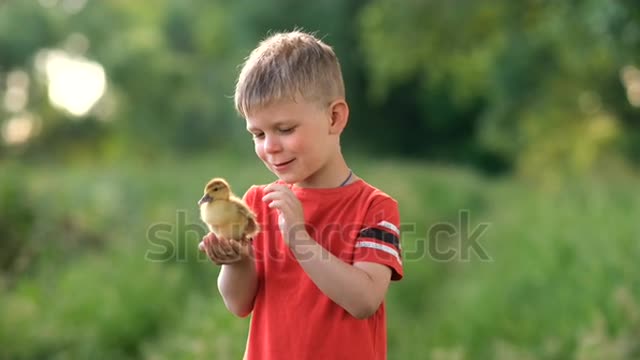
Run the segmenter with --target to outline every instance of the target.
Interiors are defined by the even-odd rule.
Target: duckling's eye
[[[213,190],[214,192],[219,190],[220,188],[216,186],[216,187],[213,188]]]

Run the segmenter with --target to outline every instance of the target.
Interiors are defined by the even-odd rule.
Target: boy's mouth
[[[295,159],[291,159],[291,160],[279,163],[273,163],[274,168],[279,169],[283,168],[291,163],[296,159],[294,158]]]

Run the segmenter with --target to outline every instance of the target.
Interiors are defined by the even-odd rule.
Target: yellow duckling
[[[233,194],[229,185],[223,178],[214,178],[208,182],[204,189],[204,195],[199,201],[201,219],[207,224],[209,229],[219,238],[232,239],[239,241],[246,241],[259,232],[259,227],[254,214],[244,202]]]

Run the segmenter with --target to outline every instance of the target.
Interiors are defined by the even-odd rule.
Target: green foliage
[[[0,355],[7,358],[37,358],[44,357],[69,358],[133,358],[137,356],[139,344],[168,326],[180,315],[179,305],[188,282],[183,279],[183,274],[177,267],[169,268],[161,264],[151,265],[131,255],[127,258],[122,252],[114,255],[87,256],[60,270],[54,270],[33,280],[26,279],[7,296],[3,296],[2,319],[0,326],[0,340],[3,344]]]
[[[21,173],[24,170],[15,166],[11,167],[7,166],[0,178],[0,271],[16,271],[21,267],[26,266],[25,262],[27,257],[28,242],[31,229],[35,221],[34,200],[29,198],[29,193],[25,186],[21,181],[24,177]]]
[[[471,212],[475,224],[486,223],[490,226],[480,242],[491,258],[491,262],[484,262],[474,255],[469,262],[460,257],[452,263],[443,264],[439,274],[446,279],[433,281],[433,269],[427,264],[433,260],[427,257],[421,263],[406,263],[406,273],[415,276],[415,283],[398,283],[397,288],[409,287],[399,301],[389,301],[394,310],[403,315],[397,323],[399,358],[418,358],[426,351],[434,358],[445,355],[460,359],[486,358],[581,359],[595,354],[583,348],[592,346],[605,353],[617,354],[615,358],[631,359],[638,355],[639,346],[632,336],[637,336],[640,286],[634,258],[638,255],[636,237],[639,198],[619,189],[634,186],[627,181],[604,183],[581,180],[568,187],[556,191],[528,190],[522,184],[508,183],[497,186],[482,184],[475,189],[493,204],[485,211]],[[405,308],[408,296],[422,300],[422,307]],[[415,330],[403,331],[405,324],[415,322]],[[422,349],[409,345],[421,342],[427,345]],[[418,291],[418,280],[423,278],[428,279]]]
[[[638,357],[640,322],[640,281],[635,263],[640,254],[636,239],[640,197],[634,195],[638,177],[625,175],[574,179],[571,185],[543,188],[515,179],[489,180],[469,170],[382,159],[374,164],[366,159],[353,158],[352,167],[358,173],[399,200],[402,219],[405,279],[392,285],[387,298],[389,358],[464,359],[486,358],[507,359],[586,359],[599,358],[632,359]],[[189,160],[66,168],[52,165],[35,168],[13,166],[11,188],[21,187],[21,198],[49,199],[31,210],[37,221],[25,238],[38,253],[25,272],[0,275],[0,358],[24,359],[41,358],[239,358],[243,352],[248,322],[227,312],[215,288],[216,268],[195,249],[203,233],[195,204],[207,179],[215,175],[227,177],[239,195],[253,183],[271,182],[272,177],[259,163],[231,157],[205,156]],[[476,240],[491,260],[485,262],[473,248],[465,247],[463,211],[469,215],[468,234],[484,223],[490,227]],[[441,224],[452,224],[456,232],[445,238],[429,231]],[[445,262],[441,254],[453,248],[457,255]],[[155,233],[151,230],[158,224],[170,225],[167,231]],[[70,228],[59,224],[65,218],[76,225]]]
[[[270,32],[297,28],[313,31],[334,46],[343,66],[352,118],[344,135],[346,147],[379,154],[383,153],[467,163],[495,173],[515,167],[521,174],[583,173],[616,156],[637,161],[638,108],[631,106],[628,98],[637,86],[623,71],[637,69],[639,36],[637,3],[630,1],[609,2],[595,1],[571,2],[527,1],[523,3],[460,1],[443,3],[424,1],[405,3],[392,0],[359,1],[324,1],[302,5],[292,1],[276,0],[261,2],[180,1],[166,0],[150,4],[118,1],[89,1],[79,11],[64,2],[9,1],[0,11],[0,80],[17,70],[26,72],[29,80],[27,106],[18,112],[0,107],[1,124],[16,115],[33,114],[38,120],[37,132],[26,144],[0,146],[0,155],[7,157],[48,157],[52,148],[74,160],[79,151],[97,158],[123,158],[133,152],[145,158],[154,158],[165,152],[191,153],[207,149],[240,151],[247,142],[243,123],[234,113],[231,98],[239,65],[260,39]],[[44,49],[61,49],[74,56],[82,56],[102,64],[107,75],[107,92],[92,112],[72,121],[75,117],[48,104],[47,85],[39,67]],[[8,89],[2,86],[0,96],[6,97]]]

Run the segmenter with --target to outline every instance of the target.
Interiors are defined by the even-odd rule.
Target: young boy
[[[396,201],[353,174],[344,160],[340,146],[340,136],[347,123],[349,114],[340,66],[332,48],[310,34],[296,31],[274,34],[259,44],[246,61],[236,84],[235,107],[246,120],[248,132],[252,133],[256,154],[279,179],[272,184],[251,187],[243,197],[255,213],[262,230],[248,245],[207,235],[199,246],[215,263],[222,266],[218,279],[218,287],[227,308],[236,315],[242,317],[252,314],[245,358],[250,360],[287,359],[386,359],[386,325],[384,300],[390,281],[402,279],[401,251],[399,241],[399,215]]]

